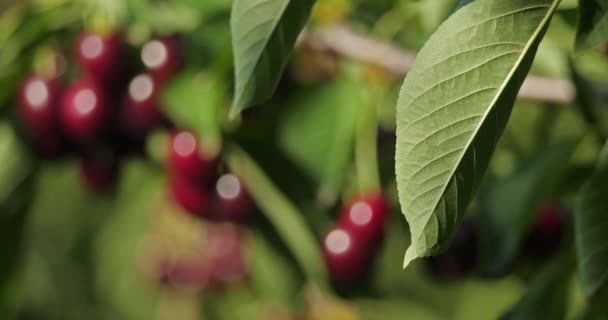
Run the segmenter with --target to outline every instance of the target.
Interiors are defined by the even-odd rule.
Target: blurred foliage
[[[455,281],[440,280],[429,273],[423,260],[402,271],[402,254],[411,239],[397,204],[394,170],[394,136],[395,108],[400,80],[387,77],[370,65],[298,47],[271,100],[231,121],[228,116],[234,79],[230,30],[230,0],[185,0],[163,1],[141,0],[35,0],[0,2],[0,247],[0,319],[294,319],[295,314],[311,320],[389,319],[493,319],[511,312],[509,318],[526,319],[541,307],[589,319],[602,319],[608,310],[601,296],[585,302],[579,287],[572,285],[573,267],[562,256],[525,272],[515,271],[494,280],[478,274]],[[172,287],[161,284],[156,274],[157,252],[188,252],[201,235],[199,223],[188,219],[168,201],[166,175],[163,163],[167,140],[165,131],[149,137],[150,158],[126,158],[118,187],[110,194],[94,195],[81,186],[74,157],[59,163],[40,163],[32,157],[21,124],[15,116],[16,89],[22,79],[34,69],[40,52],[55,47],[71,55],[72,40],[84,28],[106,29],[118,26],[124,29],[129,44],[136,47],[155,35],[179,34],[187,67],[163,90],[163,108],[176,125],[194,129],[209,147],[224,147],[228,161],[220,170],[241,171],[263,214],[245,233],[250,278],[226,287],[198,289]],[[532,66],[532,73],[574,79],[580,99],[571,105],[554,106],[532,101],[518,101],[483,183],[482,190],[468,211],[479,218],[526,216],[525,223],[499,222],[497,228],[505,238],[520,237],[527,230],[534,208],[549,198],[558,199],[571,210],[580,185],[591,175],[603,140],[608,71],[605,48],[574,53],[577,1],[563,1]],[[382,187],[393,207],[385,240],[369,281],[349,292],[334,291],[326,281],[317,243],[329,224],[334,221],[342,201],[358,191],[360,171],[379,170]],[[462,0],[317,0],[309,25],[310,31],[342,22],[363,35],[417,51]],[[368,110],[377,111],[379,131],[367,130],[359,121]],[[370,140],[378,144],[378,162],[359,150],[371,149]],[[576,147],[555,151],[576,138]],[[491,247],[492,254],[505,255],[504,249]],[[77,71],[68,69],[67,78],[77,78]],[[553,167],[564,169],[558,178]]]

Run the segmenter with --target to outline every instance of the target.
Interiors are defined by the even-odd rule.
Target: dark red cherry
[[[119,167],[119,161],[111,151],[84,156],[81,160],[80,167],[81,177],[86,187],[92,192],[101,193],[111,191],[115,186],[117,182]]]
[[[457,279],[465,276],[473,271],[477,263],[478,251],[478,242],[477,225],[471,220],[464,220],[453,239],[448,249],[444,252],[438,255],[426,258],[427,266],[433,274],[442,279],[451,280]]]
[[[84,32],[77,40],[75,44],[76,57],[80,66],[90,78],[104,85],[112,85],[113,82],[120,78],[121,72],[124,71],[124,45],[122,37],[120,33],[116,32],[108,34],[103,34],[92,32]]]
[[[58,84],[52,80],[48,80],[35,76],[31,76],[24,81],[19,89],[18,96],[19,116],[28,134],[32,139],[40,152],[46,155],[51,155],[58,154],[62,148],[62,142],[58,130],[58,106],[60,94],[60,90]]]
[[[121,116],[123,130],[129,135],[135,137],[139,137],[143,136],[151,130],[159,126],[163,123],[164,118],[158,104],[159,95],[158,93],[159,89],[155,80],[148,74],[141,74],[132,79],[128,87],[128,91],[125,104]]]
[[[183,209],[194,216],[205,218],[212,218],[212,199],[210,190],[205,186],[177,174],[172,174],[170,177],[170,192],[174,201]]]
[[[337,285],[342,286],[353,286],[365,281],[369,271],[373,257],[373,253],[368,243],[360,240],[348,229],[339,226],[331,229],[326,233],[322,240],[322,251],[331,280]]]
[[[223,221],[238,222],[244,222],[251,218],[254,213],[254,206],[251,198],[240,180],[235,176],[231,174],[225,174],[218,178],[215,187],[215,191],[214,210],[216,218]]]
[[[181,63],[181,56],[179,46],[175,38],[159,38],[150,40],[142,47],[141,54],[141,59],[146,67],[159,83],[163,83],[176,74],[180,67]]]
[[[548,202],[538,211],[536,220],[523,243],[523,253],[528,256],[544,258],[550,256],[558,250],[566,231],[566,221],[563,207],[557,202]]]
[[[105,95],[102,89],[93,82],[85,80],[76,83],[67,88],[62,97],[59,115],[61,128],[67,137],[73,141],[79,143],[85,143],[98,140],[107,128],[108,122],[109,111],[108,99]]]
[[[170,171],[175,175],[179,175],[198,182],[204,181],[211,177],[215,168],[214,160],[206,158],[200,147],[198,139],[196,135],[190,131],[182,130],[174,133],[170,140],[170,146],[168,163]]]
[[[351,201],[343,208],[339,222],[340,226],[351,231],[355,235],[362,240],[372,243],[377,243],[382,237],[384,233],[384,229],[388,214],[388,205],[385,199],[380,195],[373,195],[356,198]]]

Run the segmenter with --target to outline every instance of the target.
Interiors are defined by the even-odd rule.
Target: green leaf
[[[189,128],[196,131],[202,139],[203,142],[217,148],[221,143],[220,108],[224,102],[226,95],[226,91],[220,80],[215,78],[210,75],[189,70],[179,75],[163,92],[163,107],[173,122],[174,122],[180,127]]]
[[[504,320],[528,320],[545,319],[560,320],[566,318],[567,311],[566,307],[567,305],[568,291],[570,284],[570,278],[574,265],[573,259],[568,256],[563,256],[543,268],[532,282],[528,291],[514,307],[506,314],[499,319]]]
[[[292,203],[273,183],[256,163],[244,152],[235,146],[228,151],[226,156],[228,165],[231,171],[241,179],[257,205],[274,227],[293,255],[299,265],[307,276],[312,280],[317,281],[319,285],[327,284],[325,269],[319,249],[319,245],[313,233],[309,228],[302,214]]]
[[[308,19],[314,0],[234,0],[231,16],[231,27],[235,68],[235,90],[231,112],[231,115],[236,115],[249,106],[260,103],[269,98],[275,90],[290,53],[300,32]]]
[[[482,225],[481,231],[482,269],[489,274],[497,275],[503,273],[509,266],[517,252],[524,237],[533,223],[536,212],[546,199],[558,188],[566,173],[567,166],[580,140],[576,139],[551,146],[542,150],[537,156],[522,163],[520,167],[511,175],[492,184],[482,198],[483,213],[480,217]]]
[[[286,155],[323,186],[328,187],[338,193],[352,152],[357,118],[362,106],[361,88],[353,82],[343,78],[340,78],[330,84],[306,90],[298,98],[294,99],[295,103],[287,110],[279,121],[279,143]]]
[[[404,266],[416,258],[439,253],[446,248],[482,178],[492,154],[510,115],[515,98],[532,62],[535,53],[559,1],[543,0],[487,0],[472,2],[455,13],[441,26],[425,45],[404,82],[397,107],[397,129],[396,172],[401,208],[410,226],[412,241],[405,255]]]
[[[608,41],[608,1],[604,0],[580,0],[579,5],[579,20],[577,31],[575,45],[577,50],[583,50],[593,48],[604,42]]]
[[[577,95],[576,96],[577,105],[579,108],[584,118],[597,132],[602,137],[608,137],[608,106],[603,103],[599,97],[592,83],[579,74],[572,60],[569,60],[569,66],[571,78],[575,86]]]
[[[605,287],[608,280],[608,226],[605,215],[608,210],[608,203],[605,198],[608,193],[608,144],[605,144],[595,172],[579,192],[575,212],[575,239],[578,262],[578,272],[583,293],[588,297],[592,297]]]
[[[460,0],[460,1],[454,11],[456,11],[473,2],[475,0]]]

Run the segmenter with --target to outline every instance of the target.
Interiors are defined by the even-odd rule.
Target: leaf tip
[[[240,115],[243,109],[244,109],[240,103],[239,104],[238,100],[234,100],[229,112],[229,120],[233,120]]]
[[[406,269],[411,262],[416,259],[420,256],[416,253],[413,245],[410,245],[410,246],[406,251],[403,264],[403,269]]]

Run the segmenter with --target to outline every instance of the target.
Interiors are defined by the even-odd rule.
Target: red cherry
[[[340,226],[351,231],[355,235],[359,238],[372,244],[376,243],[382,238],[388,214],[388,205],[385,199],[381,196],[373,196],[362,197],[353,199],[350,203],[343,208],[339,222]]]
[[[213,160],[205,159],[203,154],[201,153],[198,139],[191,131],[182,130],[173,134],[170,141],[169,160],[169,170],[174,174],[182,176],[198,182],[204,181],[211,177],[215,166]]]
[[[464,220],[451,242],[450,247],[444,252],[438,255],[425,259],[427,266],[434,275],[446,280],[454,280],[461,278],[474,271],[477,262],[478,254],[478,234],[477,225],[471,220]]]
[[[91,192],[100,193],[107,192],[113,189],[116,184],[118,176],[118,160],[113,154],[107,154],[99,155],[92,156],[86,156],[81,159],[80,168],[81,176],[85,185]]]
[[[104,85],[111,85],[119,78],[123,68],[124,61],[123,57],[124,53],[124,44],[121,35],[117,32],[106,35],[96,33],[88,32],[82,34],[76,41],[75,46],[76,56],[79,64],[88,76]]]
[[[339,226],[333,228],[326,233],[322,241],[322,250],[331,280],[336,284],[342,286],[352,286],[364,281],[368,274],[371,264],[373,258],[373,254],[368,245],[359,239],[349,230]]]
[[[536,220],[523,243],[523,253],[528,256],[543,258],[548,257],[557,251],[565,235],[566,229],[566,220],[565,220],[562,206],[556,202],[547,202],[538,212]]]
[[[212,218],[212,201],[210,191],[203,185],[199,184],[174,173],[170,178],[170,191],[173,199],[182,209],[195,216],[205,218]]]
[[[216,181],[215,192],[216,193],[214,207],[215,216],[220,220],[234,222],[243,222],[251,218],[254,212],[254,208],[252,200],[239,179],[235,176],[230,174],[223,175]]]
[[[141,74],[132,79],[128,87],[128,92],[125,105],[123,111],[121,120],[123,129],[129,136],[139,137],[143,136],[151,130],[159,126],[163,123],[164,118],[158,105],[158,87],[156,82],[149,74]]]
[[[141,53],[141,58],[144,64],[151,74],[162,84],[176,74],[181,64],[181,60],[179,46],[176,40],[172,38],[161,38],[149,40],[142,48]]]
[[[109,111],[108,100],[103,91],[95,83],[85,80],[74,84],[68,87],[61,100],[60,111],[59,115],[62,128],[67,137],[78,143],[84,143],[93,141],[99,139],[101,134],[103,134],[107,126]]]
[[[29,136],[33,139],[39,150],[46,155],[55,155],[61,152],[62,142],[58,132],[58,121],[57,117],[58,109],[58,102],[60,94],[60,89],[56,82],[51,80],[46,80],[36,76],[31,76],[23,82],[19,90],[18,95],[19,116],[24,125]]]

